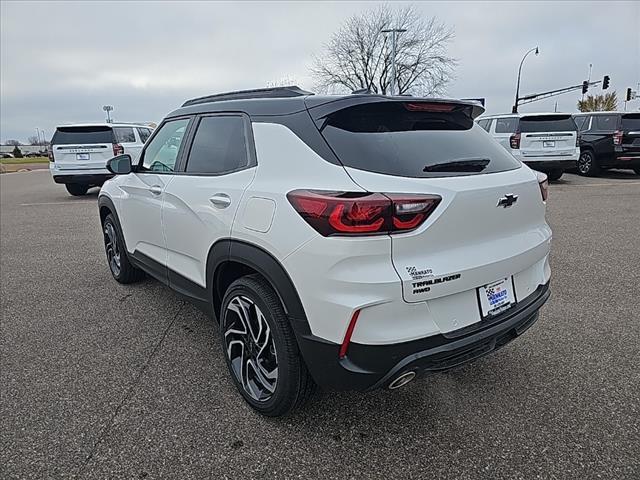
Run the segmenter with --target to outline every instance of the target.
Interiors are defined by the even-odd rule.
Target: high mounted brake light
[[[455,108],[454,104],[435,102],[417,102],[415,103],[404,103],[405,108],[410,111],[431,112],[451,112]]]
[[[435,195],[374,193],[360,192],[340,192],[309,190],[296,190],[286,194],[289,202],[308,224],[324,236],[344,235],[351,236],[403,233],[416,229],[427,219],[441,201],[441,196]]]

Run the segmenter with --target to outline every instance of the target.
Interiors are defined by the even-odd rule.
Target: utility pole
[[[36,127],[37,141],[39,146],[41,144],[40,133],[40,131],[38,127]]]
[[[109,105],[104,105],[103,107],[103,111],[105,111],[107,115],[107,123],[112,123],[112,118],[111,120],[110,112],[113,111],[113,106]]]
[[[589,65],[588,74],[588,78],[587,82],[590,83],[591,81],[591,77],[593,64],[591,62]],[[584,101],[584,97],[585,93],[583,91],[582,95],[581,100]]]
[[[392,77],[390,85],[390,94],[391,96],[395,95],[395,84],[397,79],[396,72],[396,53],[397,35],[401,33],[406,32],[406,29],[387,29],[380,31],[383,33],[392,33]]]

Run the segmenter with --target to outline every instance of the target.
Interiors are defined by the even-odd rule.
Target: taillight
[[[541,172],[536,172],[538,182],[542,197],[544,203],[545,202],[547,201],[548,195],[549,184],[547,175]]]
[[[124,148],[122,145],[115,143],[113,143],[113,155],[116,156],[124,154]]]
[[[342,235],[353,236],[408,232],[415,229],[425,221],[441,201],[441,197],[437,195],[430,195],[350,192],[340,192],[309,190],[295,190],[287,194],[288,200],[305,221],[323,236]]]
[[[516,132],[510,136],[510,147],[513,149],[519,149],[520,147],[521,134],[520,132]]]
[[[618,130],[614,132],[613,137],[613,144],[616,145],[621,145],[622,143],[623,136],[623,132],[619,130]]]
[[[47,152],[49,161],[52,162],[54,162],[54,157],[52,148],[49,148]]]

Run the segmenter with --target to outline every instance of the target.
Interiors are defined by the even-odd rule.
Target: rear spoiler
[[[464,100],[420,97],[392,97],[381,95],[361,94],[354,94],[347,97],[340,97],[333,99],[327,97],[311,96],[305,98],[305,103],[311,115],[316,121],[324,118],[336,111],[358,105],[369,103],[376,103],[389,102],[404,103],[413,105],[426,104],[432,104],[435,108],[439,105],[443,107],[447,105],[464,107],[469,117],[473,120],[484,113],[485,109],[481,104],[473,100]]]

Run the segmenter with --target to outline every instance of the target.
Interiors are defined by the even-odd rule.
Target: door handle
[[[231,198],[226,194],[222,193],[218,193],[214,195],[209,199],[211,203],[215,206],[219,208],[225,208],[231,205]]]
[[[162,192],[162,187],[158,185],[154,185],[154,186],[149,187],[149,191],[153,194],[156,195],[160,195]]]

